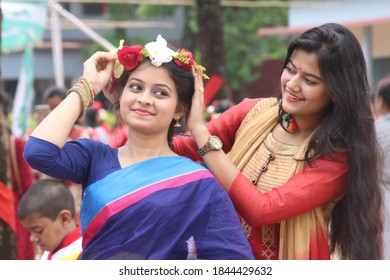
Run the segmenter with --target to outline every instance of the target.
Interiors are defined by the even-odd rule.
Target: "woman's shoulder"
[[[262,110],[276,106],[278,103],[278,99],[275,97],[268,97],[266,98],[260,98],[254,99],[258,101],[254,104],[253,108],[257,107],[258,110]]]
[[[276,106],[278,106],[278,99],[274,97],[270,97],[266,98],[261,98],[251,99],[252,105],[245,115],[244,119],[242,121],[238,130],[237,129],[237,134],[241,132],[243,128],[244,127],[253,120],[256,119],[262,114],[266,112],[270,109]],[[249,102],[251,101],[245,99],[241,102]]]
[[[249,117],[260,114],[270,108],[277,106],[278,102],[278,99],[274,97],[268,97],[266,98],[247,98],[240,102],[241,109],[247,108],[246,109],[247,113],[247,117]]]

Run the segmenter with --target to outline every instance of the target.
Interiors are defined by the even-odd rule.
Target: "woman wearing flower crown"
[[[329,23],[306,31],[290,43],[281,74],[281,98],[246,99],[211,121],[205,126],[203,120],[203,108],[202,81],[194,86],[200,88],[195,92],[191,113],[187,125],[195,141],[189,138],[176,137],[174,143],[175,151],[199,161],[198,148],[204,161],[229,194],[240,216],[256,259],[382,259],[381,236],[382,229],[381,216],[381,196],[378,184],[377,148],[375,138],[374,121],[370,107],[365,61],[358,41],[350,31],[341,25]],[[222,140],[223,147],[213,145],[210,135],[217,136]],[[210,148],[206,154],[202,150],[206,142]]]
[[[81,183],[84,188],[80,215],[83,238],[83,251],[81,259],[253,259],[253,255],[230,198],[210,172],[202,166],[171,151],[173,131],[188,114],[194,91],[194,71],[198,80],[205,76],[203,67],[195,63],[191,53],[186,50],[172,51],[162,37],[158,36],[157,41],[141,46],[123,46],[123,41],[116,52],[98,52],[84,62],[84,72],[78,83],[70,89],[66,98],[32,133],[25,148],[25,158],[33,168],[54,177]],[[125,145],[117,149],[90,139],[66,141],[73,124],[92,105],[95,95],[104,89],[109,97],[120,96],[115,102],[115,108],[122,122],[128,125],[129,137]]]

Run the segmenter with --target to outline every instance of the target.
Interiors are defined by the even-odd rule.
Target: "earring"
[[[176,123],[174,125],[175,128],[181,128],[182,127],[179,121],[180,118],[175,119],[176,121]]]

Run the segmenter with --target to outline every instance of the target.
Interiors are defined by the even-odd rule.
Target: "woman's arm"
[[[78,118],[82,109],[81,105],[80,98],[77,94],[69,94],[42,122],[35,128],[31,135],[37,138],[45,140],[52,143],[58,147],[62,148],[67,140],[71,130],[74,124]]]
[[[242,120],[246,113],[241,115],[240,119],[228,123],[234,126],[234,130],[229,127],[218,127],[218,131],[209,131],[204,122],[204,98],[202,89],[203,87],[203,81],[199,74],[194,74],[195,82],[195,88],[191,110],[187,123],[187,127],[196,143],[197,148],[192,148],[192,156],[195,156],[195,149],[197,150],[205,145],[208,141],[212,133],[226,133],[230,136],[228,140],[224,139],[228,147],[227,151],[232,146],[236,131],[241,123]],[[210,170],[227,192],[229,191],[233,182],[238,175],[239,171],[226,155],[224,149],[215,151],[211,151],[204,155],[203,159],[205,163]],[[218,119],[222,117],[223,114],[214,121],[220,122]]]
[[[223,147],[222,148],[225,153],[228,153],[233,145],[235,140],[235,135],[243,120],[247,114],[257,102],[258,102],[262,99],[244,99],[243,101],[236,105],[230,108],[219,116],[218,118],[213,119],[207,123],[205,125],[211,135],[214,135],[219,137],[223,143]],[[174,151],[183,156],[187,156],[193,160],[198,161],[204,160],[198,155],[198,147],[196,143],[192,137],[187,137],[185,136],[176,136],[173,141]]]
[[[235,179],[231,188],[229,194],[237,210],[244,219],[252,226],[258,226],[272,224],[298,215],[321,206],[341,196],[347,192],[347,182],[348,164],[346,155],[341,153],[334,156],[342,162],[332,161],[328,159],[320,159],[313,161],[313,167],[306,167],[303,172],[297,174],[292,177],[283,185],[265,193],[260,192],[250,181],[240,173]]]
[[[89,173],[90,160],[92,152],[103,154],[101,151],[96,152],[96,145],[92,145],[99,142],[94,142],[89,139],[82,139],[75,141],[67,141],[63,148],[60,148],[51,142],[31,136],[27,142],[25,148],[24,156],[29,165],[36,170],[55,178],[70,181],[77,183],[84,183],[85,175]]]

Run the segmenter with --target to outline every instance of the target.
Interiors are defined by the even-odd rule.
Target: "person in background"
[[[24,159],[23,154],[25,146],[24,138],[13,135],[11,130],[9,129],[7,121],[11,106],[10,98],[6,93],[2,92],[1,97],[3,101],[3,109],[1,113],[1,117],[3,122],[3,126],[7,128],[8,141],[7,145],[8,149],[8,158],[9,168],[10,184],[13,195],[13,213],[16,225],[17,258],[19,260],[34,260],[35,256],[35,251],[33,243],[30,240],[30,236],[27,230],[22,225],[16,216],[17,208],[21,198],[35,181],[33,170]]]
[[[47,116],[51,110],[49,105],[47,104],[39,104],[34,106],[34,110],[33,115],[34,125],[31,126],[27,128],[27,129],[24,136],[25,141],[29,140],[28,139],[28,138],[35,127]]]
[[[106,109],[103,105],[104,102],[99,100],[94,100],[94,101],[91,107],[97,110],[98,110],[99,117],[101,121],[99,122],[101,127],[104,128],[106,134],[109,135],[111,134],[111,128],[113,125],[114,120],[115,122],[115,117],[112,113],[112,112]],[[100,95],[100,97],[104,97],[104,95]]]
[[[113,148],[117,148],[121,147],[126,144],[128,137],[128,130],[126,124],[119,120],[117,120],[107,141],[107,144]]]
[[[18,217],[25,228],[30,232],[32,241],[37,244],[42,251],[41,260],[74,260],[79,259],[82,249],[82,240],[80,228],[77,224],[75,218],[75,205],[73,197],[67,187],[62,181],[54,179],[42,179],[33,184],[20,201],[18,209]]]
[[[384,237],[383,241],[384,247],[384,259],[390,260],[390,75],[382,79],[378,82],[378,86],[376,94],[374,98],[373,107],[375,114],[378,118],[375,123],[376,127],[376,136],[381,149],[381,161],[383,165],[381,172],[381,182],[383,187],[384,213]]]
[[[159,35],[156,41],[144,45],[127,46],[122,44],[115,53],[97,52],[84,62],[83,75],[75,86],[70,89],[67,96],[32,133],[26,145],[25,157],[31,166],[54,177],[83,184],[83,191],[81,213],[81,225],[83,236],[83,252],[80,259],[254,259],[235,210],[227,194],[209,170],[185,157],[180,157],[172,151],[171,143],[173,134],[189,111],[194,90],[194,76],[198,80],[205,76],[203,67],[194,63],[192,52],[184,49],[175,51],[168,47],[165,39]],[[117,149],[112,148],[106,144],[90,139],[67,141],[67,136],[74,122],[84,114],[98,93],[103,91],[118,98],[114,104],[114,108],[128,128],[129,136],[125,145]],[[194,66],[198,74],[192,72]]]
[[[103,125],[103,120],[101,117],[99,110],[93,107],[89,107],[86,111],[85,117],[84,120],[86,132],[89,134],[91,139],[102,142],[103,143],[107,143],[109,136],[109,135],[106,129]]]
[[[67,89],[65,88],[55,86],[51,86],[46,89],[43,94],[42,103],[45,104],[49,105],[50,109],[51,110],[52,110],[58,106],[65,98],[66,97]]]
[[[9,167],[8,144],[8,119],[4,112],[4,96],[3,92],[0,92],[0,260],[17,260],[16,227],[16,215],[14,207],[14,196],[9,181]]]
[[[229,194],[240,216],[256,259],[355,259],[376,260],[382,258],[382,199],[378,176],[378,149],[375,137],[374,119],[371,111],[365,61],[359,42],[350,30],[339,24],[328,23],[303,32],[289,44],[280,77],[280,98],[245,99],[205,125],[203,118],[203,82],[196,83],[193,104],[187,126],[193,138],[176,136],[173,143],[177,154],[188,156],[194,160],[203,160]]]
[[[211,105],[207,106],[206,111],[205,121],[207,122],[214,118],[217,118],[220,114],[224,112],[230,108],[235,105],[231,100],[227,99],[223,99],[221,100],[214,100]]]

